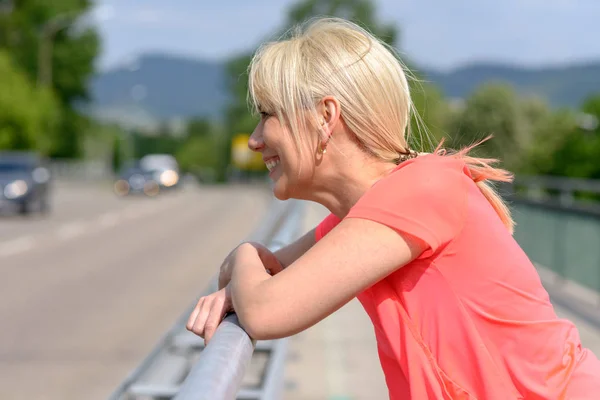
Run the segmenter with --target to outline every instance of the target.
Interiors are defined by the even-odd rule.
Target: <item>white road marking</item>
[[[111,227],[116,225],[119,223],[120,217],[118,213],[114,212],[108,212],[106,213],[101,215],[98,219],[99,224],[103,227]]]
[[[0,256],[8,256],[20,253],[26,251],[30,249],[34,246],[35,242],[34,238],[30,236],[24,236],[19,238],[8,241],[0,244]]]
[[[127,207],[123,212],[123,217],[126,218],[133,219],[143,215],[147,213],[147,207],[142,206],[142,205],[137,204]]]
[[[87,233],[92,232],[100,228],[106,228],[115,226],[127,219],[133,219],[147,215],[155,214],[176,204],[175,200],[170,199],[166,201],[133,204],[122,210],[118,211],[108,211],[90,220],[76,220],[63,223],[51,236],[63,241],[69,240]],[[0,257],[10,256],[16,254],[32,249],[38,243],[34,237],[30,235],[26,235],[17,238],[2,242],[0,240]]]
[[[70,239],[80,235],[84,233],[86,229],[85,223],[78,221],[74,221],[76,222],[72,222],[64,224],[59,228],[57,234],[62,239]]]

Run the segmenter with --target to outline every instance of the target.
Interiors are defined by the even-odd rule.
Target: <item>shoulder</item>
[[[468,174],[468,170],[464,162],[455,158],[433,155],[426,155],[416,159],[410,160],[402,164],[387,176],[376,183],[358,202],[354,207],[375,207],[392,203],[399,205],[405,202],[417,202],[417,206],[425,208],[429,205],[435,206],[434,202],[451,203],[456,206],[465,201],[469,185],[472,181]]]
[[[450,242],[461,230],[466,220],[467,208],[468,184],[475,184],[467,174],[468,170],[462,160],[436,155],[427,155],[403,163],[390,174],[376,183],[354,206],[346,218],[362,218],[381,223],[399,232],[406,233],[427,243],[433,252]]]
[[[448,180],[452,183],[459,180],[461,181],[468,176],[466,165],[461,159],[430,154],[418,158],[407,161],[399,166],[390,174],[375,185],[374,188],[380,185],[386,185],[407,182],[417,185],[421,188],[425,188],[434,185],[440,185],[447,186]]]
[[[387,176],[381,179],[366,192],[353,207],[344,219],[366,219],[381,224],[425,242],[433,252],[453,239],[461,229],[466,219],[468,185],[474,185],[465,163],[458,159],[434,155],[427,155],[403,163]],[[331,213],[316,229],[316,240],[319,241],[342,221]]]

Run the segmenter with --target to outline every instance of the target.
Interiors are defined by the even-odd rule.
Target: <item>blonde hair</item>
[[[411,114],[420,122],[411,98],[407,76],[412,76],[393,49],[356,24],[339,18],[321,17],[312,19],[291,29],[289,37],[262,45],[255,54],[249,66],[249,82],[248,99],[252,110],[276,115],[291,133],[301,152],[301,141],[309,140],[300,133],[306,131],[307,119],[304,114],[312,115],[311,123],[316,124],[317,116],[316,106],[326,96],[335,96],[339,101],[343,120],[364,151],[384,161],[393,162],[414,155],[408,143],[411,137]],[[508,229],[512,232],[514,224],[506,205],[486,180],[510,181],[511,175],[506,171],[490,167],[492,160],[475,158],[466,155],[472,146],[452,155],[461,158],[467,163],[479,188],[492,205]]]

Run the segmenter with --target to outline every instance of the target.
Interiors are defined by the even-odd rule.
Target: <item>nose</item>
[[[249,138],[248,142],[248,146],[250,150],[257,152],[261,152],[265,147],[265,145],[261,129],[260,130],[258,126],[257,127],[253,132]]]

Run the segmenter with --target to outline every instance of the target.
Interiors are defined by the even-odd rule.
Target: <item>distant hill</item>
[[[578,108],[586,97],[594,93],[600,93],[600,62],[559,67],[527,68],[494,64],[475,64],[459,68],[447,73],[441,73],[433,71],[423,71],[429,80],[440,87],[447,97],[463,98],[469,95],[477,86],[490,81],[510,82],[521,95],[534,95],[544,98],[552,107],[567,107]]]
[[[92,103],[88,112],[102,120],[118,121],[128,126],[152,127],[162,120],[198,116],[219,118],[228,100],[228,95],[225,85],[225,74],[224,65],[220,63],[158,54],[149,54],[141,57],[129,65],[113,69],[100,74],[94,78],[91,85]],[[584,98],[593,93],[600,93],[600,66],[600,62],[560,67],[551,67],[534,69],[494,64],[474,64],[443,73],[430,70],[421,70],[428,80],[440,87],[445,96],[452,98],[464,98],[483,82],[498,81],[511,83],[520,94],[541,96],[552,106],[579,107]]]
[[[101,73],[92,80],[91,87],[92,104],[89,112],[100,119],[118,121],[131,126],[151,126],[160,120],[198,116],[217,117],[223,109],[228,97],[225,85],[225,71],[222,64],[214,62],[183,58],[167,55],[151,54],[143,56],[127,65]]]

